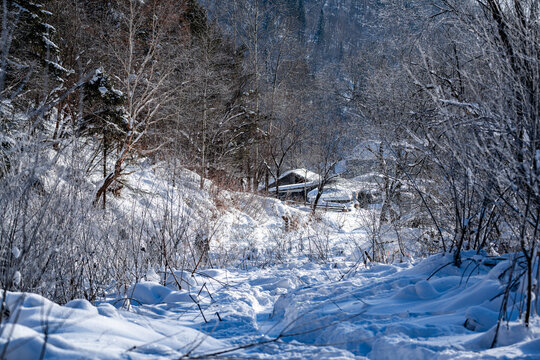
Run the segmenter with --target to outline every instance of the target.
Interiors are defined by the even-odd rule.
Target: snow
[[[285,177],[291,174],[291,173],[297,175],[306,179],[307,181],[312,182],[318,182],[319,180],[319,175],[316,173],[309,170],[302,168],[298,168],[300,169],[295,169],[289,170],[283,173],[280,177],[280,179]]]
[[[482,264],[470,274],[471,268],[440,267],[453,259],[449,256],[436,255],[419,262],[410,261],[398,264],[370,264],[366,266],[346,262],[320,263],[297,261],[267,268],[237,269],[212,269],[182,274],[191,286],[180,289],[176,284],[160,285],[161,278],[153,272],[154,280],[137,283],[128,291],[128,298],[112,298],[93,304],[85,300],[73,300],[62,307],[34,294],[7,293],[6,300],[11,315],[3,330],[0,345],[7,346],[6,359],[33,359],[45,348],[45,358],[66,359],[75,357],[117,359],[124,358],[151,359],[179,358],[186,354],[204,357],[219,353],[224,356],[259,359],[274,358],[278,353],[280,358],[377,359],[508,359],[537,358],[540,354],[540,322],[536,318],[528,329],[516,317],[502,324],[496,348],[490,349],[495,330],[503,287],[497,276],[504,261],[492,268]],[[475,254],[468,251],[463,257],[471,260]]]
[[[371,184],[361,181],[353,179],[338,178],[333,179],[331,183],[325,186],[322,194],[319,200],[319,205],[323,207],[325,206],[337,208],[343,208],[347,210],[352,210],[355,204],[358,204],[357,197],[359,192],[364,191],[371,191]],[[307,195],[308,202],[313,203],[315,200],[318,193],[318,188],[309,191]]]
[[[35,359],[44,349],[46,358],[55,359],[61,358],[70,359],[82,357],[109,359],[126,357],[130,355],[138,357],[142,353],[146,358],[180,356],[194,344],[198,344],[198,351],[210,351],[226,346],[222,342],[207,336],[196,330],[157,319],[146,322],[143,317],[117,310],[109,304],[101,304],[96,307],[84,300],[75,300],[62,307],[36,295],[12,293],[7,293],[8,307],[16,307],[15,311],[19,318],[17,323],[10,323],[5,326],[4,333],[0,343],[3,347],[7,344],[6,359]]]
[[[117,89],[112,88],[112,90],[111,90],[116,96],[121,97],[124,95],[122,91]]]
[[[321,196],[320,201],[324,202],[343,201],[352,201],[355,199],[357,191],[363,188],[363,184],[343,179],[336,179],[336,181],[326,186],[325,187]],[[314,189],[307,194],[308,201],[313,202],[317,195],[319,189]]]
[[[18,271],[17,270],[14,274],[13,279],[13,283],[16,287],[17,286],[20,284],[21,280],[21,273]]]
[[[285,185],[280,185],[280,191],[285,186],[289,186],[289,188],[284,188],[286,189],[298,192],[301,187],[302,192],[305,187],[309,187],[317,185],[319,182],[320,178],[319,174],[311,171],[304,168],[297,169],[293,169],[285,171],[279,178],[280,180],[290,175],[290,174],[294,174],[297,176],[306,180],[304,183]],[[259,185],[259,190],[263,190],[265,185],[263,184]],[[270,193],[272,190],[275,191],[275,187],[272,187],[269,191]],[[270,185],[274,184],[273,180]]]
[[[380,240],[385,243],[387,264],[365,260],[364,251],[370,252],[370,229],[377,209],[356,209],[347,213],[317,212],[314,216],[308,207],[287,205],[279,200],[251,194],[220,190],[208,179],[201,190],[199,175],[184,169],[178,170],[176,187],[168,184],[166,171],[158,166],[142,163],[131,167],[120,198],[110,197],[108,206],[116,212],[161,214],[168,207],[177,217],[178,224],[197,224],[186,229],[191,240],[200,234],[210,240],[209,269],[148,268],[142,279],[121,290],[112,284],[108,293],[92,303],[83,299],[75,299],[62,306],[33,293],[0,292],[7,307],[2,319],[0,347],[7,359],[34,359],[43,354],[45,359],[166,359],[188,357],[224,357],[258,359],[503,359],[540,358],[540,320],[534,317],[528,329],[520,322],[518,309],[525,293],[520,283],[511,289],[506,320],[500,326],[496,347],[491,348],[499,316],[507,271],[511,264],[511,256],[490,257],[483,253],[463,251],[461,269],[452,265],[453,254],[437,254],[421,260],[422,246],[410,240],[418,238],[418,228],[403,232],[404,255],[400,255],[394,232],[381,225]],[[45,190],[64,180],[60,175],[49,174],[49,181],[43,181]],[[92,180],[96,187],[103,180],[96,174]],[[142,240],[137,246],[147,247]]]
[[[50,66],[61,72],[68,73],[66,74],[71,74],[75,71],[71,70],[69,70],[64,67],[56,62],[47,60],[45,62]]]
[[[54,49],[58,49],[58,46],[54,43],[47,37],[49,35],[47,34],[43,34],[42,39],[47,47],[49,47]]]
[[[55,27],[47,23],[41,23],[42,26],[50,32],[48,33],[51,33],[56,32],[56,31]]]

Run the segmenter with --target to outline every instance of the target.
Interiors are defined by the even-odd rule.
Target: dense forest
[[[370,166],[348,162],[349,171],[373,178],[378,200],[369,216],[367,244],[359,249],[363,263],[402,261],[414,250],[420,257],[439,253],[450,254],[452,267],[463,268],[470,251],[495,257],[512,255],[505,279],[505,302],[521,280],[525,289],[519,314],[527,327],[537,314],[540,211],[540,2],[535,0],[117,0],[2,0],[0,48],[0,289],[36,293],[62,304],[81,297],[94,302],[114,290],[120,293],[145,277],[150,267],[159,272],[231,265],[263,255],[253,250],[223,250],[218,234],[220,208],[236,207],[243,211],[251,202],[235,200],[222,191],[267,196],[272,182],[278,195],[280,178],[288,169],[305,168],[319,174],[317,189],[320,195],[341,166],[360,152],[370,153]],[[142,168],[168,183],[163,205],[156,211],[144,197],[146,189],[134,183],[132,175]],[[191,203],[204,202],[189,191],[209,197],[212,211],[197,213]],[[281,214],[287,230],[308,226]],[[196,185],[187,192],[183,180],[195,174]],[[273,260],[259,262],[268,265],[281,256],[265,254]],[[309,216],[315,220],[318,197]],[[128,196],[138,207],[124,203]]]

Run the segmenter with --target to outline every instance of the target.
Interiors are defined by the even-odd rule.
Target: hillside
[[[185,261],[186,267],[177,267],[179,263],[141,269],[139,278],[124,287],[112,285],[92,302],[82,299],[72,300],[61,306],[36,294],[11,292],[4,293],[5,306],[1,342],[4,357],[8,359],[33,359],[39,354],[51,359],[92,358],[120,359],[216,358],[329,358],[417,359],[498,358],[534,358],[540,351],[540,325],[535,320],[528,329],[521,327],[518,317],[524,295],[523,283],[519,283],[505,296],[505,277],[511,276],[513,266],[509,256],[491,257],[471,251],[463,254],[464,264],[460,269],[452,266],[452,255],[434,255],[422,261],[414,237],[406,241],[407,256],[400,255],[396,237],[386,234],[387,264],[369,262],[364,251],[370,252],[369,222],[375,210],[358,209],[345,213],[319,211],[314,217],[308,207],[293,207],[271,198],[216,189],[210,181],[200,190],[198,175],[181,169],[174,187],[160,176],[160,166],[146,167],[143,162],[126,180],[126,188],[120,196],[111,200],[111,211],[118,219],[131,218],[135,224],[144,224],[146,219],[158,220],[168,209],[174,222],[185,224],[186,238],[209,236],[209,247],[203,263]],[[491,349],[503,300],[508,302],[509,318],[501,324],[495,347]],[[146,248],[154,235],[150,232],[136,240],[138,245]],[[144,259],[144,248],[138,255]]]

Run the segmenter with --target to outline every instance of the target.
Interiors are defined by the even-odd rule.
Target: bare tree
[[[320,127],[311,140],[310,145],[310,150],[309,154],[313,169],[315,169],[319,176],[316,196],[312,204],[312,210],[314,214],[326,186],[335,176],[334,169],[337,162],[341,159],[343,142],[342,144],[340,137],[342,129],[334,118],[326,121],[319,119],[318,123]]]
[[[165,62],[159,61],[164,51],[161,42],[164,36],[163,24],[167,22],[166,17],[170,15],[169,8],[154,1],[146,4],[135,0],[125,0],[124,15],[121,22],[120,32],[118,39],[112,39],[113,55],[120,69],[117,76],[122,86],[122,92],[126,95],[125,108],[125,121],[127,128],[126,133],[121,142],[120,150],[115,157],[113,170],[106,176],[96,193],[96,201],[101,198],[105,199],[106,193],[112,184],[125,174],[126,163],[140,151],[140,145],[149,127],[160,120],[160,108],[169,101],[173,90],[167,87],[175,62]],[[146,34],[141,41],[140,33]]]
[[[540,205],[538,191],[538,119],[540,99],[539,79],[540,50],[539,3],[533,0],[517,1],[462,1],[445,0],[428,2],[423,12],[425,16],[423,31],[416,33],[405,64],[413,86],[410,116],[406,118],[409,138],[419,149],[429,155],[428,162],[450,191],[446,202],[439,202],[440,214],[446,214],[438,229],[450,235],[455,265],[460,266],[462,249],[474,248],[478,250],[485,248],[506,252],[521,251],[526,264],[527,291],[524,318],[528,326],[532,312],[532,270],[537,260],[538,214]],[[437,187],[432,185],[430,192],[434,192]]]
[[[268,166],[268,170],[274,180],[276,197],[279,196],[279,181],[285,164],[287,159],[293,152],[298,145],[299,141],[302,141],[303,134],[303,130],[300,124],[291,119],[287,119],[276,122],[274,121],[270,130],[272,135],[269,139],[268,149],[269,157],[271,161],[271,166]]]

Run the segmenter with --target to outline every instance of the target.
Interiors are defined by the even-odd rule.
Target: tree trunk
[[[267,167],[265,170],[265,191],[267,194],[269,187],[269,171]]]
[[[107,145],[108,147],[106,136],[104,132],[103,134],[103,178],[106,179],[107,177]],[[104,191],[102,197],[103,198],[102,207],[104,210],[106,207],[106,191]]]
[[[318,191],[314,202],[313,204],[312,213],[314,214],[316,210],[318,203],[322,195],[324,189],[325,183],[326,182],[322,182],[318,187]]]
[[[279,184],[280,172],[278,168],[276,171],[276,172],[275,191],[276,197],[279,197]]]
[[[98,190],[96,194],[96,196],[93,202],[95,206],[99,201],[99,199],[103,197],[104,200],[106,195],[106,192],[108,189],[118,178],[122,176],[122,165],[123,161],[122,159],[118,159],[115,164],[114,172],[110,173],[105,179],[102,185]]]

